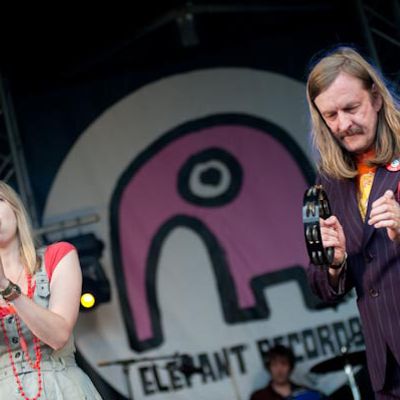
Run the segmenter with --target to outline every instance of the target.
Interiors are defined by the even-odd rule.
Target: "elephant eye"
[[[241,188],[243,175],[242,168],[236,158],[225,150],[217,148],[212,148],[204,150],[189,157],[182,167],[178,175],[178,190],[181,196],[190,203],[208,207],[220,206],[231,202],[238,194]]]

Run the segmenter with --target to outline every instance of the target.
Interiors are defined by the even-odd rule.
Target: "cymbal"
[[[344,369],[345,365],[349,364],[353,366],[362,365],[366,365],[366,358],[365,351],[359,351],[357,352],[349,353],[342,355],[337,356],[317,364],[311,368],[310,372],[319,373],[324,373],[338,371]]]

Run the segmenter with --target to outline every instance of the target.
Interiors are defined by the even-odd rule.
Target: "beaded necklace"
[[[26,360],[33,370],[37,369],[37,380],[38,390],[36,396],[28,398],[23,388],[22,383],[18,374],[13,357],[9,338],[5,327],[4,318],[1,319],[1,324],[10,362],[20,395],[25,400],[36,400],[40,398],[43,387],[42,382],[42,377],[40,365],[41,357],[40,341],[37,337],[33,335],[33,340],[35,356],[36,360],[34,361],[31,359],[25,337],[22,332],[20,320],[17,314],[15,314],[15,319],[17,331],[22,351]],[[28,291],[27,295],[30,299],[33,297],[32,274],[26,273],[28,286]]]

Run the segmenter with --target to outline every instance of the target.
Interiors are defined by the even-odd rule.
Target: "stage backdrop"
[[[168,366],[168,361],[140,362],[131,365],[129,376],[135,399],[170,400],[188,399],[211,400],[248,399],[252,391],[266,384],[268,377],[262,365],[262,356],[275,342],[292,346],[298,361],[293,378],[301,383],[318,388],[328,394],[346,382],[344,371],[323,376],[309,373],[312,366],[338,353],[341,346],[351,342],[354,350],[362,348],[363,342],[358,314],[352,298],[335,308],[324,308],[310,292],[306,282],[305,269],[308,263],[303,239],[301,209],[303,193],[313,180],[312,158],[308,141],[308,120],[304,84],[279,74],[258,70],[234,68],[217,68],[189,72],[164,78],[141,88],[117,102],[96,119],[80,136],[66,157],[51,188],[45,209],[45,223],[96,213],[102,218],[99,223],[72,231],[67,236],[93,231],[106,245],[102,261],[112,285],[112,301],[80,317],[76,332],[78,348],[95,372],[123,398],[128,392],[121,366],[98,368],[96,362],[170,355],[179,352],[187,355],[199,371],[188,377]],[[66,235],[56,234],[51,239],[66,239]]]

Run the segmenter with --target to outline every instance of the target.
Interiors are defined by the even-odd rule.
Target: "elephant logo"
[[[259,118],[238,114],[223,114],[188,122],[165,134],[136,157],[120,177],[112,198],[110,218],[112,249],[115,272],[123,315],[131,347],[136,351],[146,351],[163,343],[162,315],[156,289],[157,273],[164,241],[178,227],[185,227],[192,230],[204,242],[213,270],[223,316],[227,324],[232,324],[268,318],[270,311],[263,292],[266,286],[293,278],[299,282],[307,307],[313,308],[316,302],[307,285],[304,267],[308,262],[303,238],[301,216],[301,203],[305,188],[313,181],[314,173],[306,157],[296,143],[284,130],[272,123]]]

